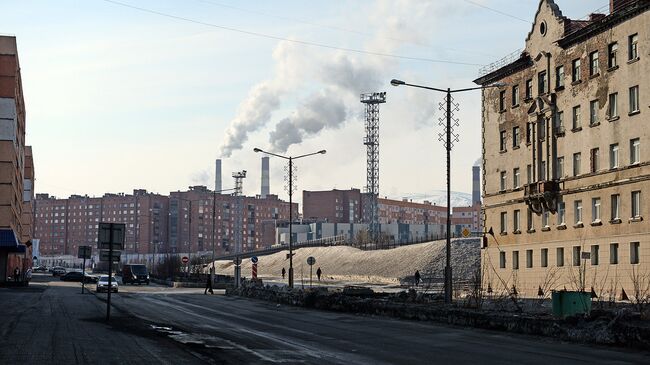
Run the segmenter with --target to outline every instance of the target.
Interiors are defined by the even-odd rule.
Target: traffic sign
[[[189,258],[187,256],[183,256],[181,260],[183,262],[181,263],[187,264],[189,262]]]
[[[313,265],[316,263],[316,259],[313,257],[311,256],[307,258],[307,261],[308,265],[312,266]]]
[[[471,231],[466,227],[462,230],[461,234],[462,232],[463,237],[469,237],[471,233]]]
[[[125,236],[125,224],[121,223],[103,223],[103,222],[99,224],[98,237],[98,245],[99,249],[110,249],[111,244],[113,246],[113,250],[120,250],[123,248]]]
[[[251,258],[251,262],[254,264],[258,262],[258,257],[256,256],[252,256]]]
[[[119,262],[121,257],[121,251],[113,251],[112,254],[112,260],[109,259],[109,255],[110,251],[108,250],[100,250],[100,254],[99,257],[100,261],[108,262],[109,261],[115,262]]]
[[[78,258],[87,259],[89,259],[91,256],[91,246],[79,246],[78,249]]]
[[[233,259],[233,263],[238,266],[239,265],[240,265],[242,261],[240,257],[235,257],[237,258]]]

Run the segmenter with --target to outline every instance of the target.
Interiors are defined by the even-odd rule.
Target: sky
[[[129,193],[140,188],[163,194],[197,185],[214,186],[214,160],[222,158],[223,189],[234,187],[231,172],[247,170],[243,193],[250,195],[260,194],[261,156],[253,148],[295,156],[326,149],[328,153],[296,160],[298,191],[362,188],[366,185],[366,155],[364,137],[364,105],[358,100],[361,93],[386,92],[387,103],[380,105],[380,195],[398,199],[445,189],[445,150],[437,135],[444,130],[438,125],[443,94],[414,88],[390,86],[392,78],[443,89],[473,87],[479,68],[522,48],[539,3],[535,0],[379,0],[375,1],[209,0],[0,0],[1,34],[16,35],[27,114],[27,144],[33,145],[37,192],[63,197],[75,194]],[[459,140],[452,151],[452,191],[471,192],[471,167],[480,157],[480,92],[456,93]],[[608,0],[555,0],[566,17],[581,19],[596,9],[607,12]],[[287,200],[284,184],[285,160],[270,158],[271,192]]]

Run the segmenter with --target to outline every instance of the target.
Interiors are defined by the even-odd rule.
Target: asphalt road
[[[0,316],[0,363],[140,364],[161,363],[179,364],[202,363],[231,364],[445,364],[450,363],[493,364],[568,364],[573,363],[650,364],[650,353],[563,343],[549,339],[478,330],[449,327],[429,323],[350,315],[275,305],[271,303],[214,295],[203,295],[203,289],[174,289],[157,286],[120,286],[120,293],[111,295],[115,306],[110,324],[104,322],[106,294],[80,294],[79,284],[36,277],[37,282],[27,289],[0,289],[0,302],[3,306]]]

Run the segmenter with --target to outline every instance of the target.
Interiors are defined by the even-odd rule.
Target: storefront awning
[[[5,248],[13,249],[17,248],[20,244],[13,230],[5,228],[4,229],[0,229],[0,249],[7,249]]]

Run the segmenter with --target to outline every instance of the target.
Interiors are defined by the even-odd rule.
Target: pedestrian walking
[[[316,272],[319,283],[321,280],[322,271],[320,267],[319,266]]]
[[[414,273],[414,277],[415,285],[417,286],[419,285],[421,278],[421,274],[420,276],[419,270],[416,270],[415,275]]]
[[[281,273],[283,279],[285,279],[286,271],[284,267],[283,266]]]
[[[14,270],[13,274],[14,278],[14,281],[17,282],[19,281],[20,274],[20,270],[17,266]]]
[[[204,295],[207,295],[208,290],[211,294],[214,294],[212,286],[214,273],[214,268],[212,267],[211,266],[210,271],[206,284],[206,287],[204,293]]]

